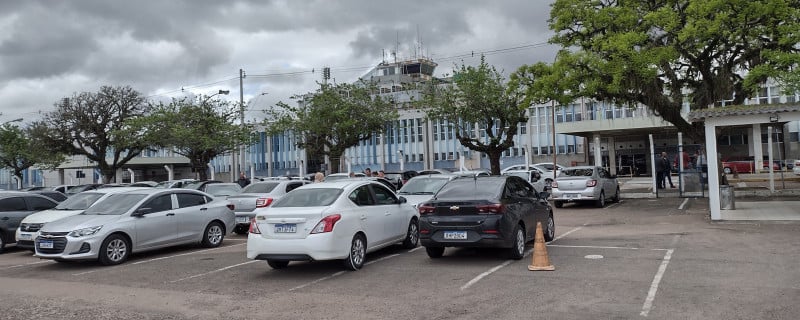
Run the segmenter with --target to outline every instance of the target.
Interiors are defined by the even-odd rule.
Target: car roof
[[[31,196],[44,198],[46,199],[56,201],[52,199],[39,193],[23,191],[9,190],[5,190],[7,191],[0,191],[0,198],[4,198],[23,195],[27,195]]]
[[[113,188],[102,188],[93,190],[85,191],[85,193],[100,193],[104,194],[119,193],[137,190],[147,189],[151,189],[152,188],[144,187],[115,187]]]

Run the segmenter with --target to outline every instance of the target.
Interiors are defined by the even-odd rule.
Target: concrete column
[[[711,220],[721,220],[720,190],[719,163],[716,141],[717,141],[716,130],[716,125],[712,122],[707,121],[705,127],[706,148],[705,152],[708,168],[709,207],[711,212]]]
[[[597,166],[602,166],[602,158],[600,142],[600,136],[599,134],[595,134],[593,135],[594,143],[594,165]]]
[[[164,165],[165,170],[168,172],[168,179],[169,181],[174,180],[174,172],[172,166],[173,165]]]
[[[211,180],[215,180],[215,171],[213,165],[209,163],[207,166],[209,169],[209,174],[210,172],[209,179]]]
[[[767,146],[768,144],[768,162],[769,182],[769,186],[771,193],[775,192],[774,172],[772,162],[773,164],[772,131],[773,130],[772,126],[767,126],[768,141]],[[763,167],[763,162],[760,158],[756,158],[755,165],[758,169]]]
[[[762,142],[760,134],[761,130],[760,124],[752,124],[751,141],[750,145],[751,145],[753,149],[754,161],[754,172],[759,173],[763,171],[763,151]]]
[[[129,172],[130,178],[130,183],[135,183],[135,175],[133,170],[129,168],[126,170]]]
[[[617,173],[616,162],[616,151],[615,138],[611,137],[609,137],[609,144],[608,142],[609,150],[609,165],[610,169],[609,170],[612,175],[616,175]]]

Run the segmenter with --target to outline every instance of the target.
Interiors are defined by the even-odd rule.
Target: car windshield
[[[432,194],[436,193],[440,189],[448,182],[448,179],[435,178],[429,177],[422,177],[420,178],[411,179],[399,190],[399,194]]]
[[[246,187],[242,190],[242,193],[269,193],[277,187],[280,183],[274,182],[270,182],[266,183],[257,183],[251,184]]]
[[[530,173],[529,171],[517,171],[513,172],[507,172],[502,175],[509,176],[516,176],[522,178],[527,181],[529,181]]]
[[[477,179],[470,178],[466,179],[455,179],[446,184],[436,195],[436,199],[467,199],[476,200],[493,199],[497,198],[502,190],[506,179]]]
[[[205,190],[206,192],[215,196],[226,196],[235,194],[239,193],[241,189],[238,185],[228,184],[208,184]]]
[[[170,181],[164,181],[157,183],[155,186],[155,188],[167,188],[174,182]]]
[[[579,169],[571,169],[563,170],[560,176],[592,176],[593,172],[593,169],[589,168],[583,168]]]
[[[104,195],[103,193],[90,192],[86,192],[77,194],[69,198],[54,208],[60,210],[84,210],[88,208]]]
[[[130,210],[135,205],[147,196],[146,194],[131,194],[121,193],[111,195],[103,201],[99,202],[95,205],[88,208],[83,214],[88,215],[120,215]]]
[[[336,188],[311,188],[307,189],[296,189],[282,197],[273,204],[272,207],[306,207],[327,206],[333,203],[339,196],[342,192],[342,189]]]

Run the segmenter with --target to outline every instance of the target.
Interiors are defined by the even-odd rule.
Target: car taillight
[[[488,205],[480,205],[476,206],[476,210],[477,209],[479,214],[500,214],[504,213],[506,207],[502,204],[490,204]]]
[[[230,203],[229,203],[225,206],[228,208],[233,211],[235,208],[234,204]]]
[[[325,233],[333,231],[334,226],[341,218],[341,214],[334,214],[325,217],[312,229],[311,234]]]
[[[588,187],[595,187],[597,184],[597,180],[591,179],[592,180],[587,180],[586,185]]]
[[[418,210],[420,215],[424,215],[433,214],[435,211],[435,207],[427,204],[421,204],[420,206],[419,204]]]
[[[551,188],[558,188],[558,183],[556,181],[552,181],[551,184]]]
[[[252,218],[250,222],[249,233],[256,234],[261,234],[261,232],[259,228],[255,218]]]
[[[256,206],[257,208],[261,208],[269,206],[273,201],[273,198],[258,198],[256,201]]]

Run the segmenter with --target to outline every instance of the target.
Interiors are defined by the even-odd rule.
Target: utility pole
[[[243,80],[245,76],[245,72],[241,69],[239,70],[240,90],[240,124],[244,130],[245,126],[245,108],[243,94]],[[245,150],[244,142],[240,142],[239,149],[239,154],[240,164],[239,171],[244,171],[246,167],[246,163]]]

